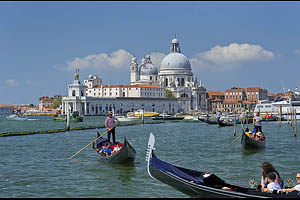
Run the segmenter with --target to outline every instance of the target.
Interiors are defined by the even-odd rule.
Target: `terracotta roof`
[[[12,104],[0,104],[0,107],[14,107],[14,105]]]
[[[206,91],[207,94],[212,95],[216,95],[225,96],[223,92],[219,91]]]

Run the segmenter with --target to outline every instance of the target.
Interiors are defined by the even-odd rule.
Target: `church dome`
[[[140,75],[156,75],[158,74],[158,70],[157,67],[150,63],[145,63],[147,64],[142,65],[140,69]]]
[[[189,60],[188,61],[187,57],[180,53],[170,53],[163,59],[161,63],[160,70],[169,69],[182,69],[191,70],[191,66]]]

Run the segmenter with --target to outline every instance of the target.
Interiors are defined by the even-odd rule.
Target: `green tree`
[[[50,107],[54,109],[59,107],[62,103],[62,101],[61,97],[56,97],[54,101],[53,102],[52,106]]]
[[[176,98],[172,92],[173,91],[171,91],[168,89],[166,89],[166,98]]]

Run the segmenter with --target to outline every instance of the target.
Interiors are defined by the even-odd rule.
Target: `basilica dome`
[[[156,75],[158,74],[158,70],[157,67],[150,63],[145,63],[147,64],[142,65],[140,69],[140,75]]]
[[[176,53],[171,53],[166,56],[162,61],[161,63],[160,70],[169,69],[180,69],[191,70],[191,66],[189,60],[188,61],[187,57],[180,53],[178,53],[174,52]]]

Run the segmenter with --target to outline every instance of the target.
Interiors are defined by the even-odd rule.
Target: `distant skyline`
[[[170,44],[175,34],[180,43],[181,51],[190,61],[194,77],[203,82],[208,90],[218,90],[223,92],[227,89],[237,86],[244,88],[249,87],[259,87],[267,89],[269,93],[276,93],[281,92],[285,89],[294,91],[296,87],[300,88],[300,2],[268,1],[264,2],[258,1],[232,2],[212,1],[152,1],[131,2],[115,1],[93,1],[89,2],[81,1],[52,2],[48,1],[20,1],[12,2],[0,2],[0,104],[38,104],[38,98],[44,96],[67,95],[67,86],[73,82],[75,70],[79,68],[80,81],[87,79],[90,74],[97,75],[103,79],[103,84],[130,84],[130,70],[129,66],[133,55],[137,57],[139,64],[144,56],[149,52],[152,62],[158,67],[163,57],[169,53]]]

